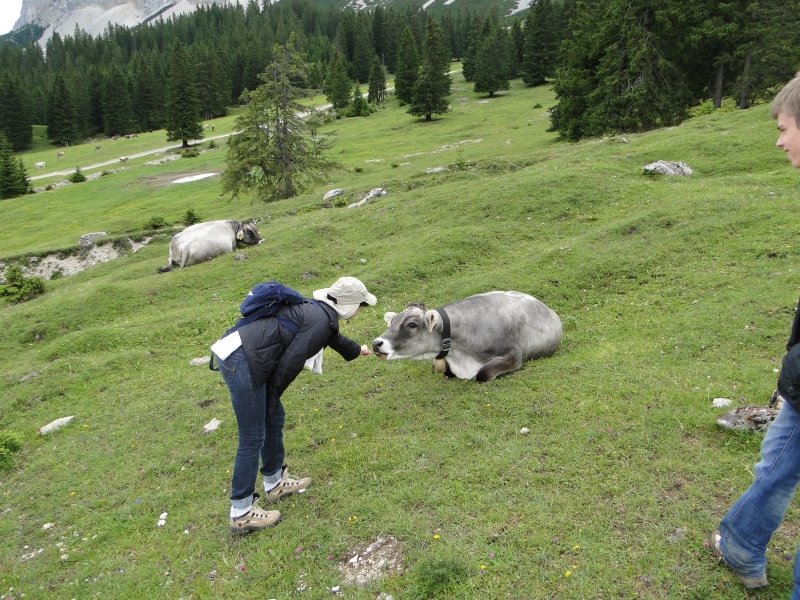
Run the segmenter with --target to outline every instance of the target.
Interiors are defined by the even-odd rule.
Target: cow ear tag
[[[236,235],[237,240],[238,240],[242,241],[244,238],[244,234],[243,230],[239,230]]]

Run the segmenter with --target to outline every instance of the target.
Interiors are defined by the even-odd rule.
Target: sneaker
[[[711,551],[714,556],[726,566],[731,569],[746,589],[756,589],[764,587],[768,585],[768,581],[766,575],[754,578],[741,575],[726,562],[721,550],[720,544],[721,538],[719,531],[714,531],[709,537],[705,544]]]
[[[284,496],[296,493],[302,493],[311,485],[312,479],[307,477],[300,479],[295,479],[290,476],[286,464],[282,468],[281,478],[277,485],[265,494],[266,499],[271,502],[275,502]]]
[[[255,505],[260,495],[254,494],[253,505],[248,513],[239,517],[230,517],[230,528],[233,533],[242,534],[263,529],[274,526],[279,522],[281,515],[279,511],[275,510],[267,511]]]

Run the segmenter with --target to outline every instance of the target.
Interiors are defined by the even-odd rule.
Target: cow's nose
[[[376,338],[373,342],[373,349],[376,350],[380,350],[384,342],[381,338]]]

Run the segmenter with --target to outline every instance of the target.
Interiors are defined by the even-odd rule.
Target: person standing
[[[707,545],[715,556],[734,572],[746,589],[757,589],[768,585],[766,573],[766,551],[768,543],[780,524],[800,482],[800,342],[800,304],[798,306],[777,384],[777,394],[783,401],[779,412],[767,431],[761,445],[761,458],[754,468],[754,480],[750,486],[729,509],[719,525],[719,529],[710,535]],[[777,120],[779,135],[776,146],[785,152],[792,166],[800,169],[800,71],[783,87],[771,104],[771,116]],[[800,550],[794,560],[792,600],[800,600]]]
[[[362,306],[374,306],[377,301],[361,281],[353,277],[341,277],[330,287],[314,291],[312,299],[296,304],[286,304],[280,308],[275,318],[261,318],[243,326],[220,340],[212,348],[219,364],[219,369],[228,388],[237,422],[239,441],[234,463],[231,488],[230,529],[237,534],[259,530],[275,525],[281,518],[278,510],[265,510],[255,505],[260,496],[255,490],[259,464],[263,479],[264,498],[271,503],[287,495],[305,491],[313,481],[308,477],[297,479],[290,476],[284,462],[285,454],[283,439],[285,412],[281,398],[286,389],[302,370],[306,361],[328,346],[348,361],[372,354],[368,346],[359,344],[339,333],[339,320],[353,318]]]

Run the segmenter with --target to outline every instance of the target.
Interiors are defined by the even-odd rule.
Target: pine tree
[[[197,70],[198,76],[197,86],[202,108],[203,118],[208,119],[224,116],[227,112],[228,103],[230,99],[228,95],[230,88],[230,84],[227,80],[226,74],[218,51],[203,48],[200,53],[200,57]]]
[[[28,108],[23,98],[21,86],[9,76],[5,74],[0,81],[0,131],[4,132],[12,150],[18,152],[32,147],[32,123]]]
[[[368,102],[364,97],[361,91],[361,89],[358,83],[356,83],[353,88],[352,101],[348,112],[348,116],[353,117],[362,117],[370,115],[370,108]]]
[[[375,53],[371,36],[370,23],[366,20],[366,13],[359,13],[354,33],[353,48],[353,75],[355,80],[359,83],[367,83],[371,67],[371,61],[372,57]]]
[[[48,100],[47,136],[55,145],[68,145],[78,140],[78,133],[76,127],[74,109],[71,98],[67,89],[63,76],[59,73],[55,79]]]
[[[563,43],[564,64],[558,71],[554,87],[558,102],[551,112],[551,128],[568,139],[596,136],[611,132],[640,131],[676,123],[683,117],[690,98],[685,76],[671,59],[669,52],[670,39],[661,29],[666,21],[658,18],[649,0],[611,0],[606,4],[579,2],[572,24],[574,36]]]
[[[447,98],[450,94],[450,90],[452,79],[449,74],[450,58],[450,49],[445,39],[442,27],[432,19],[428,19],[425,29],[425,35],[423,47],[423,56],[419,78],[416,85],[409,113],[414,116],[424,116],[426,121],[432,120],[432,114],[443,114],[449,109]]]
[[[557,18],[557,11],[551,0],[538,0],[530,10],[524,30],[524,42],[523,59],[521,68],[523,81],[530,86],[537,86],[545,83],[547,77],[552,77],[555,73],[556,64],[559,41],[559,34]]]
[[[21,158],[15,159],[11,146],[6,136],[0,131],[0,199],[11,198],[26,194],[30,192],[30,183]]]
[[[462,65],[462,73],[465,80],[469,82],[473,81],[476,65],[478,52],[489,33],[489,24],[487,20],[483,19],[476,15],[470,23]]]
[[[107,136],[124,135],[136,130],[133,110],[128,83],[120,68],[114,67],[105,79],[103,90],[103,111],[104,131]]]
[[[134,75],[133,105],[137,121],[143,131],[151,131],[162,128],[164,121],[164,105],[165,91],[163,77],[159,76],[157,69],[160,70],[156,62],[152,60],[142,59],[136,64]],[[230,83],[227,88],[230,89]]]
[[[332,169],[335,165],[323,155],[324,143],[317,133],[314,119],[298,117],[299,113],[309,110],[297,101],[304,93],[291,82],[305,79],[304,64],[299,55],[286,46],[274,46],[273,61],[259,78],[263,83],[254,90],[244,94],[247,103],[243,113],[237,118],[236,128],[241,132],[230,139],[223,180],[223,192],[237,198],[242,191],[252,191],[255,198],[270,201],[292,197],[304,189],[310,181]]]
[[[496,91],[510,89],[509,65],[512,59],[510,55],[512,51],[509,39],[504,29],[498,28],[491,36],[484,41],[477,55],[474,76],[474,92],[479,93],[488,93],[491,98]]]
[[[419,57],[413,33],[410,27],[407,26],[402,33],[397,53],[395,76],[395,94],[401,103],[407,104],[411,103],[414,97],[414,92],[417,81],[419,68]]]
[[[382,66],[376,54],[373,59],[372,67],[370,72],[368,90],[368,102],[373,103],[381,103],[385,100],[386,92],[386,79]]]
[[[196,140],[202,138],[202,126],[200,121],[201,107],[195,81],[194,70],[184,46],[180,41],[176,41],[172,49],[169,66],[166,89],[166,119],[167,141],[182,140],[182,147],[188,147],[190,140]]]
[[[346,63],[343,55],[335,51],[328,66],[328,72],[323,86],[323,90],[329,103],[337,110],[346,108],[350,102],[350,95],[352,87],[352,83],[348,76]]]

